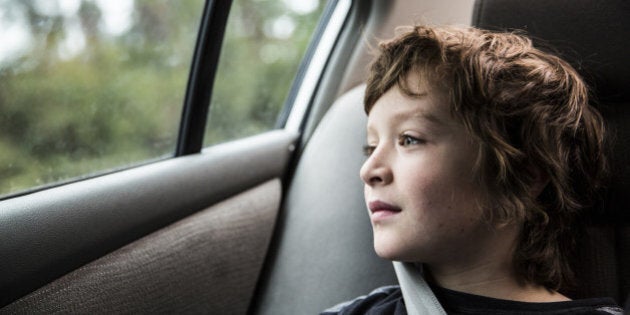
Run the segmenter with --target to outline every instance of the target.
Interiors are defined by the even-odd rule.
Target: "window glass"
[[[178,0],[0,0],[0,117],[0,196],[37,186],[88,175],[174,154],[186,85],[204,0]]]
[[[323,9],[324,1],[314,0],[235,0],[231,9],[227,24],[225,37],[215,80],[204,144],[207,145],[254,134],[274,128],[279,113],[287,96],[301,60]]]

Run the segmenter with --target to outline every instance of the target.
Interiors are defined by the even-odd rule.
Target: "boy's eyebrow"
[[[442,119],[430,112],[422,110],[414,110],[412,114],[408,112],[399,113],[392,118],[396,121],[403,121],[411,118],[411,119],[422,122],[429,122],[433,125],[438,126],[444,126],[446,125]]]
[[[415,113],[412,117],[415,118],[429,121],[437,125],[444,125],[444,122],[434,114],[423,111],[420,111]]]
[[[448,125],[444,121],[434,114],[423,110],[417,110],[417,109],[410,112],[409,111],[403,112],[398,113],[392,117],[394,122],[399,123],[409,119],[420,122],[425,124],[428,122],[431,129],[436,128],[440,129]],[[373,128],[372,123],[368,122],[366,127],[367,127],[368,134]]]
[[[426,120],[433,123],[437,125],[445,125],[445,123],[437,116],[432,113],[427,111],[426,109],[421,109],[423,110],[415,110],[413,115],[411,117],[416,118],[422,120]],[[421,99],[430,98],[431,94],[427,91],[426,90],[422,90],[418,92],[417,92],[412,95],[413,98],[417,99]]]

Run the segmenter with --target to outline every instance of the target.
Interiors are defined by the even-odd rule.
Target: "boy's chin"
[[[388,260],[397,260],[396,257],[398,256],[394,255],[388,251],[381,250],[381,249],[376,246],[374,248],[377,255],[381,258]]]
[[[396,261],[410,261],[410,254],[405,249],[400,247],[400,242],[396,242],[395,240],[385,240],[374,238],[374,249],[377,255],[382,258],[387,260]]]

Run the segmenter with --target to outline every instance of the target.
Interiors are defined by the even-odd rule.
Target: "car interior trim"
[[[325,67],[350,10],[352,2],[351,0],[339,0],[315,51],[304,76],[303,80],[286,123],[285,128],[290,131],[299,132],[301,129],[303,121],[308,109],[322,73]]]
[[[56,280],[0,310],[0,314],[48,313],[65,313],[98,314],[105,310],[109,313],[144,313],[150,310],[159,313],[205,313],[210,310],[218,314],[244,314],[247,310],[273,229],[281,195],[280,179],[273,179],[174,223],[96,260]]]
[[[232,0],[208,0],[205,8],[191,67],[188,85],[184,102],[176,151],[176,156],[198,153],[202,147],[212,92],[224,35]]]
[[[256,136],[211,147],[198,154],[175,158],[46,190],[16,198],[3,200],[0,215],[0,238],[4,240],[0,245],[0,304],[5,305],[70,271],[171,223],[246,189],[273,178],[282,178],[297,135],[280,129]],[[259,167],[252,168],[252,156]]]

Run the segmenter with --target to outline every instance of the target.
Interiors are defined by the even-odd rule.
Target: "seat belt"
[[[408,315],[423,315],[425,314],[446,315],[445,311],[431,289],[426,282],[420,269],[415,265],[411,263],[406,263],[394,261],[393,263],[394,267],[402,293]]]

